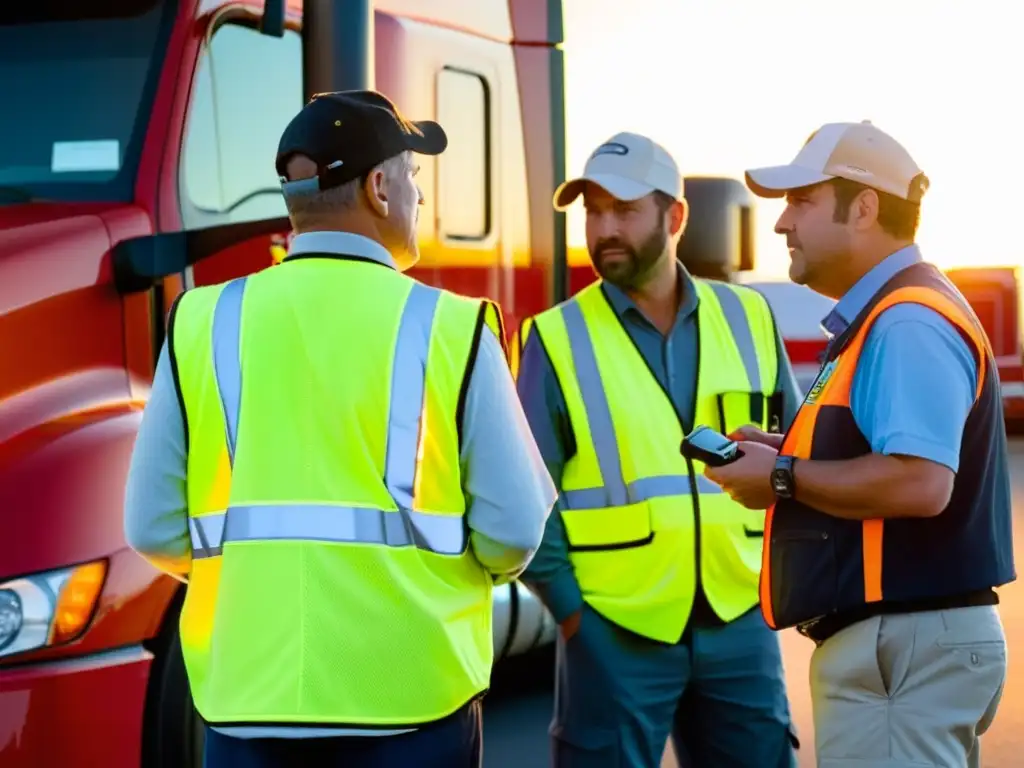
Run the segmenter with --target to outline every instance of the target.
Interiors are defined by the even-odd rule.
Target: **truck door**
[[[287,234],[287,214],[274,165],[278,141],[285,127],[303,105],[302,40],[298,30],[287,28],[281,38],[261,34],[256,17],[246,10],[226,10],[206,19],[206,32],[196,65],[182,138],[177,187],[183,229],[200,230],[223,225],[281,221],[280,232],[255,232],[191,267],[194,285],[212,284],[271,266],[275,242]]]

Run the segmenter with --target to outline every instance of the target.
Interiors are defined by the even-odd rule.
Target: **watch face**
[[[783,470],[776,470],[773,474],[773,484],[775,492],[780,495],[788,495],[790,487],[789,479],[786,472]]]

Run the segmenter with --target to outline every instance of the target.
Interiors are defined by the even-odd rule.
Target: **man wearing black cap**
[[[276,163],[292,223],[297,232],[340,230],[370,238],[386,248],[402,272],[418,260],[416,224],[422,196],[413,178],[416,172],[412,154],[438,155],[446,149],[447,137],[441,126],[432,121],[408,122],[385,97],[373,91],[319,95],[287,127],[280,141]]]
[[[296,236],[282,264],[228,283],[189,290],[176,304],[133,456],[127,492],[125,529],[128,542],[155,565],[189,583],[180,623],[181,644],[195,706],[207,725],[204,766],[233,768],[306,765],[458,767],[481,764],[480,698],[488,686],[492,661],[491,586],[517,577],[538,547],[555,492],[523,415],[503,351],[498,306],[422,285],[400,273],[417,262],[416,215],[422,196],[414,180],[413,153],[438,155],[447,145],[446,133],[434,122],[409,123],[380,93],[347,92],[315,96],[284,131],[276,163]]]

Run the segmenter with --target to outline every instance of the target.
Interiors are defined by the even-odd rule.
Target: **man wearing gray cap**
[[[758,195],[788,200],[775,228],[790,245],[792,279],[839,301],[822,323],[830,339],[822,368],[786,437],[748,430],[741,460],[706,473],[750,509],[767,509],[761,596],[763,616],[774,629],[795,627],[816,644],[810,672],[818,766],[825,768],[844,766],[980,766],[980,738],[995,717],[1006,675],[1006,646],[994,589],[1015,579],[1007,446],[997,365],[982,327],[966,300],[946,277],[924,259],[914,241],[928,179],[904,147],[876,126],[866,122],[826,124],[813,134],[790,164],[748,171],[747,184]]]
[[[763,515],[747,511],[701,475],[701,464],[680,455],[682,437],[701,424],[726,433],[753,422],[767,431],[787,425],[799,404],[795,381],[766,300],[749,288],[692,278],[674,256],[688,216],[681,175],[670,153],[647,137],[620,132],[594,150],[582,176],[559,187],[553,199],[559,210],[583,196],[588,249],[600,279],[569,300],[523,323],[518,388],[529,421],[560,495],[536,558],[523,576],[559,621],[556,710],[552,727],[555,766],[657,768],[670,733],[681,758],[694,767],[785,768],[794,764],[794,744],[778,642],[756,610]]]

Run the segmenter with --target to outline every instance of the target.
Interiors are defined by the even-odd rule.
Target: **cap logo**
[[[621,143],[611,142],[600,146],[595,150],[591,156],[592,159],[602,155],[616,155],[623,156],[628,154],[629,148]]]

